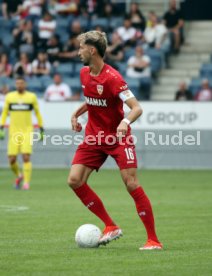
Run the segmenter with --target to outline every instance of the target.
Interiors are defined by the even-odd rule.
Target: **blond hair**
[[[107,47],[107,40],[106,35],[104,32],[96,31],[88,31],[90,32],[83,33],[78,36],[78,39],[81,44],[82,41],[82,43],[94,46],[97,50],[100,56],[103,57],[104,57],[105,52]]]

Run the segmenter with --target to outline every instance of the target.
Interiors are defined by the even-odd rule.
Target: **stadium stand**
[[[77,46],[76,37],[79,33],[92,29],[98,29],[106,31],[112,51],[106,57],[107,62],[119,70],[122,75],[126,77],[127,60],[134,54],[136,45],[143,46],[145,55],[149,56],[151,60],[151,77],[148,81],[149,91],[145,93],[145,87],[147,80],[144,83],[144,87],[138,86],[138,82],[128,77],[129,86],[133,88],[139,99],[150,100],[173,100],[175,96],[175,92],[179,84],[182,80],[187,82],[194,94],[200,86],[202,78],[208,78],[211,83],[212,73],[211,65],[209,62],[211,51],[211,38],[212,22],[196,22],[186,23],[185,33],[186,39],[186,43],[182,46],[178,55],[172,55],[173,43],[166,43],[163,47],[159,47],[153,43],[148,44],[144,37],[144,32],[148,28],[150,36],[155,33],[155,27],[161,30],[158,25],[163,25],[163,21],[154,19],[162,18],[168,9],[168,1],[160,0],[148,0],[136,1],[127,7],[125,1],[115,4],[111,2],[98,1],[96,6],[88,7],[88,1],[80,1],[80,5],[72,5],[72,9],[63,10],[60,5],[60,1],[41,1],[40,9],[34,15],[32,10],[23,12],[19,10],[20,6],[25,7],[27,1],[21,0],[17,2],[17,8],[15,16],[5,15],[5,6],[0,15],[0,29],[2,40],[0,43],[0,55],[2,60],[5,52],[8,56],[8,64],[7,66],[0,63],[0,84],[6,85],[10,88],[14,88],[14,78],[17,74],[13,68],[22,61],[19,59],[24,52],[31,63],[35,60],[40,51],[44,51],[49,53],[49,59],[51,66],[49,76],[41,77],[37,74],[32,73],[26,76],[29,83],[29,89],[31,89],[41,97],[47,87],[52,81],[53,74],[57,72],[61,74],[71,87],[74,93],[78,93],[81,90],[79,80],[79,73],[82,66],[76,55],[76,50]],[[122,32],[125,19],[130,20],[130,26],[132,26],[134,34],[131,41],[124,41],[117,43],[116,39],[113,41],[113,34],[122,27]],[[52,25],[52,33],[55,39],[50,39],[50,34],[42,30],[43,24]],[[13,71],[8,75],[3,74],[10,64]],[[172,36],[166,35],[167,41],[172,41]],[[47,16],[47,23],[43,22]],[[4,0],[4,5],[9,1]],[[3,8],[2,0],[0,4]],[[119,55],[120,50],[123,54]],[[52,15],[48,16],[47,12]],[[34,0],[29,1],[33,3]]]
[[[122,54],[120,59],[113,62],[109,58],[109,63],[115,67],[126,77],[127,60],[135,51],[135,45],[144,45],[146,43],[142,39],[142,32],[145,29],[146,19],[141,10],[143,5],[132,4],[128,13],[126,13],[126,7],[124,3],[116,4],[109,3],[104,5],[103,10],[99,0],[93,11],[87,9],[87,1],[81,1],[79,6],[75,6],[73,11],[61,9],[60,1],[55,1],[55,4],[50,1],[41,1],[39,8],[35,11],[30,7],[27,11],[26,6],[34,0],[27,1],[18,1],[16,6],[11,12],[8,0],[4,0],[3,9],[0,18],[0,29],[3,39],[0,45],[1,60],[4,60],[7,53],[8,61],[0,61],[0,76],[1,78],[0,85],[7,85],[10,89],[14,89],[14,79],[18,74],[22,74],[27,78],[28,84],[28,88],[36,93],[41,97],[47,87],[52,81],[52,77],[55,72],[59,72],[71,87],[74,92],[78,93],[81,89],[79,81],[79,73],[82,65],[76,57],[76,40],[73,39],[81,32],[97,28],[107,32],[108,38],[112,46],[115,46],[111,41],[113,33],[119,28],[123,26],[124,18],[128,18],[133,26],[135,34],[133,35],[131,45],[126,41],[122,43],[121,48]],[[151,68],[152,76],[155,77],[161,69],[163,65],[163,53],[159,50],[152,48],[144,47],[146,53],[151,59]],[[137,81],[133,79],[127,78],[130,86],[135,90],[135,94],[139,96],[141,91]],[[46,63],[37,59],[39,53],[44,51],[49,53],[49,58]],[[135,22],[134,15],[138,15],[140,19],[139,23]],[[24,62],[23,59],[29,60],[32,66],[30,73],[28,61]],[[115,49],[111,54],[116,55],[116,49]],[[149,100],[149,94],[144,98]],[[51,33],[55,38],[51,39]],[[36,65],[39,69],[37,71],[36,72]],[[44,29],[48,26],[48,30]],[[38,67],[42,66],[42,70]],[[25,53],[25,58],[22,57]],[[51,64],[46,64],[50,61]],[[45,74],[49,71],[48,75]]]

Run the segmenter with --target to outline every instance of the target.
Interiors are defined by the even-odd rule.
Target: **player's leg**
[[[9,155],[8,158],[11,169],[15,175],[16,176],[15,185],[14,185],[16,189],[19,189],[20,187],[21,182],[23,178],[20,170],[19,165],[17,161],[17,156],[15,155]]]
[[[23,137],[23,141],[20,147],[20,152],[22,153],[23,165],[23,185],[22,189],[25,190],[29,190],[30,186],[32,171],[31,155],[32,153],[32,145],[30,137],[30,131],[27,132],[23,133],[22,132]]]
[[[29,190],[30,186],[32,171],[32,164],[30,159],[31,155],[27,153],[23,154],[22,153],[23,165],[23,181],[24,181],[22,189],[25,190]]]
[[[129,135],[124,143],[118,145],[115,148],[110,150],[110,154],[115,160],[120,169],[121,176],[126,186],[129,193],[134,200],[138,214],[145,227],[147,234],[149,240],[160,245],[161,246],[158,240],[155,230],[154,218],[150,201],[149,200],[143,189],[139,184],[136,172],[137,170],[137,160],[136,156],[135,147],[132,140]]]
[[[158,239],[156,234],[155,227],[154,217],[151,204],[149,199],[145,193],[143,189],[139,184],[139,183],[136,172],[136,168],[126,168],[128,169],[124,169],[120,170],[123,181],[124,182],[129,193],[133,199],[134,200],[137,211],[138,214],[145,227],[147,233],[148,239],[146,244],[143,248],[139,248],[142,250],[143,249],[162,249],[162,246]]]
[[[95,192],[89,187],[87,183],[89,176],[94,169],[99,169],[106,159],[107,155],[102,152],[101,150],[97,150],[95,147],[91,147],[84,144],[79,146],[72,163],[73,164],[69,175],[68,182],[70,186],[86,207],[98,217],[100,218],[105,225],[104,234],[104,239],[107,231],[107,239],[100,240],[100,244],[105,244],[109,242],[113,239],[117,238],[117,228],[119,232],[120,231],[119,227],[113,221],[106,210],[101,200]],[[109,231],[111,235],[108,236]],[[87,165],[81,165],[85,163]]]
[[[12,170],[16,177],[15,183],[14,185],[17,190],[18,188],[19,190],[22,179],[22,176],[19,165],[17,161],[17,155],[19,154],[20,148],[19,140],[13,139],[17,137],[13,136],[16,134],[10,131],[9,133],[8,146],[7,150],[8,156],[8,158],[11,170]]]
[[[79,164],[74,164],[76,165],[72,165],[68,179],[68,183],[69,185],[85,206],[98,217],[101,219],[106,226],[110,226],[115,225],[115,224],[107,212],[101,200],[98,196],[91,188],[87,183],[88,178],[91,173],[94,170],[86,166]]]

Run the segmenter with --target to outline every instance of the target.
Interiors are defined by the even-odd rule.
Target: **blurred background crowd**
[[[142,13],[142,1],[125,3],[127,1],[85,0],[0,0],[1,11],[0,16],[0,100],[9,91],[15,88],[15,78],[22,75],[27,81],[29,90],[48,101],[83,100],[79,76],[79,71],[83,67],[78,57],[78,42],[77,37],[80,33],[93,29],[106,32],[109,43],[105,57],[105,62],[117,69],[127,81],[131,89],[139,100],[151,100],[151,93],[152,85],[157,82],[158,76],[162,68],[170,69],[170,57],[180,54],[181,46],[187,40],[184,25],[184,16],[175,0],[170,0],[168,8],[161,17],[157,14],[157,10],[150,10],[146,16]],[[195,90],[184,81],[179,82],[179,89],[176,93],[175,100],[212,100],[212,95],[209,78],[204,78],[201,83],[202,87]]]

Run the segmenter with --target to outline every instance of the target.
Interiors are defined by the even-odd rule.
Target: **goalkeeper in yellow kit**
[[[4,130],[4,126],[6,122],[7,116],[10,115],[8,147],[8,156],[10,165],[13,172],[15,173],[16,177],[15,187],[18,189],[20,186],[23,179],[23,184],[22,189],[27,190],[29,189],[30,185],[32,166],[30,158],[32,151],[31,134],[33,130],[32,119],[32,110],[34,110],[37,118],[40,129],[41,134],[41,138],[43,138],[43,124],[41,114],[40,114],[36,95],[35,94],[25,90],[26,88],[26,83],[24,79],[20,77],[16,79],[16,91],[11,92],[7,94],[0,122],[0,138],[3,139],[5,135]],[[22,154],[23,160],[23,175],[21,172],[19,166],[17,162],[17,154]]]

